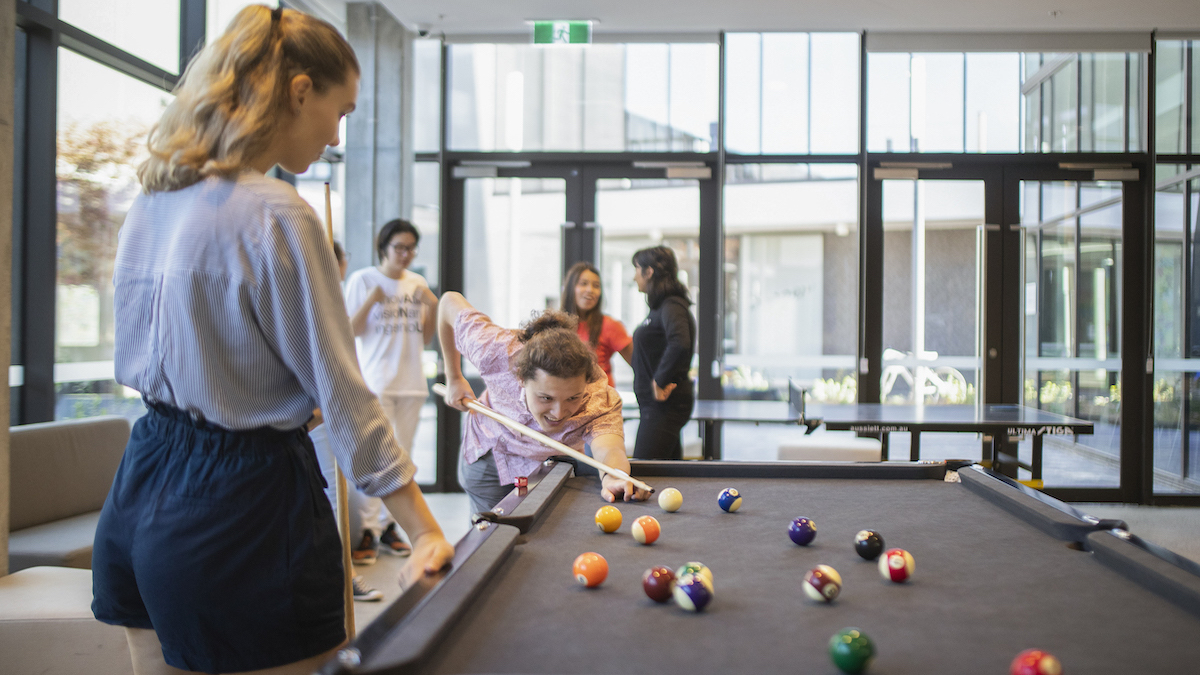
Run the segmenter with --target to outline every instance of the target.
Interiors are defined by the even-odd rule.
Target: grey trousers
[[[493,455],[489,451],[473,463],[467,463],[464,456],[460,455],[458,474],[459,481],[470,499],[471,514],[489,511],[514,489],[513,485],[503,485],[499,483],[498,473]]]

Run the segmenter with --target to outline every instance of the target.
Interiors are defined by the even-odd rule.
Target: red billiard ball
[[[1061,664],[1057,658],[1046,652],[1036,649],[1028,649],[1021,652],[1012,662],[1010,668],[1010,675],[1060,675],[1063,671]]]
[[[631,533],[634,538],[639,544],[648,545],[653,543],[659,538],[661,531],[660,525],[656,519],[650,516],[641,516],[636,519],[631,527]]]
[[[575,559],[573,566],[573,574],[577,582],[589,588],[597,587],[606,579],[608,572],[608,565],[606,559],[598,553],[588,552],[582,554]]]
[[[884,578],[897,583],[903,583],[911,577],[915,569],[915,562],[912,556],[906,551],[897,547],[886,551],[879,559],[879,572]]]
[[[661,566],[655,566],[645,572],[642,579],[643,589],[647,596],[656,602],[663,603],[672,597],[675,575],[669,568]]]

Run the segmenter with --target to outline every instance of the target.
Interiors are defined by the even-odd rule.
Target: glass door
[[[985,184],[983,180],[916,179],[883,181],[883,340],[880,400],[884,404],[926,406],[976,403],[982,364],[980,360],[982,242],[985,220]],[[981,458],[981,447],[977,439],[968,434],[927,434],[922,434],[922,459]],[[903,443],[907,434],[893,434],[892,443]]]
[[[640,249],[662,245],[672,249],[678,262],[680,279],[688,289],[693,317],[701,316],[699,285],[701,263],[699,239],[700,229],[700,185],[697,179],[646,177],[647,171],[629,171],[644,177],[612,177],[615,167],[600,169],[587,172],[594,177],[595,220],[600,231],[599,259],[594,262],[601,271],[603,289],[604,313],[620,321],[631,336],[649,312],[645,295],[639,292],[633,279],[634,269],[631,257]],[[620,355],[613,355],[612,363],[615,385],[626,405],[636,409],[637,402],[633,392],[633,371]],[[684,458],[700,458],[702,451],[699,428],[691,421],[682,431]],[[632,454],[638,421],[628,420],[625,429],[627,451]],[[693,371],[699,359],[693,356]]]
[[[1121,342],[1122,196],[1120,182],[1051,181],[1021,181],[1021,222],[1023,233],[1023,334],[1022,401],[1024,405],[1095,422],[1094,435],[1044,437],[1043,479],[1047,487],[1119,487],[1120,481],[1121,381]],[[1021,447],[1023,460],[1029,451],[1027,440]]]

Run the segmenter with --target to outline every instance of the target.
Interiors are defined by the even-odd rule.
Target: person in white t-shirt
[[[366,384],[380,399],[386,416],[390,419],[399,445],[411,450],[419,421],[421,408],[428,395],[421,357],[424,346],[433,338],[436,327],[437,299],[422,276],[408,269],[416,255],[420,236],[415,226],[406,220],[397,219],[384,224],[375,240],[380,265],[355,271],[346,282],[345,295],[360,366]],[[377,547],[397,555],[407,555],[411,550],[400,536],[394,519],[386,511],[379,499],[365,499],[362,510],[363,536],[351,557],[355,564],[375,563]]]

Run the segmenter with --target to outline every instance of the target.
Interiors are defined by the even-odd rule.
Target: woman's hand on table
[[[605,473],[602,477],[602,485],[601,496],[608,502],[615,502],[619,498],[626,502],[633,501],[643,501],[649,498],[650,492],[637,488],[631,482],[622,480]]]
[[[449,566],[455,552],[454,546],[447,541],[440,533],[427,533],[412,542],[413,548],[412,553],[399,575],[399,584],[403,590],[409,588],[423,576],[434,576]]]

